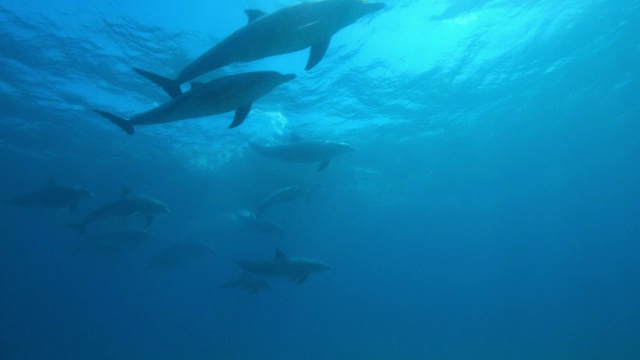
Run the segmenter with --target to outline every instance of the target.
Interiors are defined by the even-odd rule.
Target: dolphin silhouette
[[[222,40],[183,69],[175,80],[166,79],[157,83],[170,95],[179,93],[181,84],[210,71],[238,62],[248,62],[272,56],[294,52],[310,47],[310,55],[305,69],[310,70],[322,59],[329,45],[331,37],[340,30],[355,22],[362,17],[382,9],[385,4],[358,0],[326,0],[298,3],[268,14],[259,10],[252,9],[244,11],[248,17],[248,23]]]
[[[245,120],[254,102],[271,91],[276,87],[295,78],[293,74],[282,74],[271,71],[258,71],[227,76],[215,79],[203,84],[193,84],[192,89],[184,93],[179,92],[169,101],[155,108],[137,115],[128,120],[105,111],[94,110],[99,114],[107,118],[130,135],[134,133],[134,126],[165,123],[188,119],[208,116],[235,111],[234,119],[229,128],[237,127]],[[133,69],[138,73],[157,83],[162,81],[162,77],[137,69]]]

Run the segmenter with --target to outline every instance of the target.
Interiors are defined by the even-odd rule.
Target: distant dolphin
[[[266,281],[262,279],[258,279],[252,276],[248,272],[243,272],[242,276],[239,279],[227,282],[221,285],[221,288],[236,288],[248,291],[252,294],[256,294],[259,290],[264,289],[269,287],[269,285]]]
[[[171,100],[155,108],[137,115],[128,120],[104,111],[94,110],[99,114],[107,118],[130,135],[134,133],[134,126],[166,123],[188,119],[208,116],[235,111],[235,116],[229,128],[237,127],[245,120],[254,102],[280,85],[295,78],[293,74],[282,74],[270,71],[261,71],[259,72],[250,72],[218,78],[203,84],[193,84],[192,89],[184,93],[179,93]],[[161,82],[162,77],[137,69],[133,69],[137,72],[155,82]]]
[[[94,196],[91,192],[85,189],[79,187],[58,185],[51,178],[45,188],[31,193],[20,195],[6,201],[6,203],[11,205],[25,207],[63,208],[68,208],[71,213],[75,212],[79,201]]]
[[[96,209],[87,215],[80,223],[68,226],[83,233],[86,225],[93,222],[107,218],[113,217],[146,216],[147,226],[150,225],[155,214],[168,213],[170,212],[169,208],[162,202],[152,197],[139,194],[133,194],[128,188],[124,187],[121,194],[121,197],[116,200],[107,203]]]
[[[335,33],[366,15],[382,9],[384,3],[371,3],[360,0],[325,0],[295,4],[268,14],[258,10],[246,10],[249,22],[214,46],[182,70],[175,80],[166,79],[157,83],[169,94],[179,94],[179,85],[203,74],[236,62],[248,62],[272,56],[298,51],[310,47],[310,54],[305,70],[313,68],[323,57],[329,45],[330,39]]]
[[[280,189],[273,193],[259,205],[257,206],[256,215],[259,216],[263,213],[265,209],[269,208],[279,203],[288,202],[294,200],[298,198],[305,198],[308,202],[312,193],[312,187],[290,186],[284,188]]]
[[[206,259],[214,254],[215,250],[208,245],[190,240],[186,242],[173,244],[163,249],[152,257],[149,264],[151,267],[156,268],[171,269],[176,267],[185,265],[192,261],[196,261]]]
[[[233,215],[232,214],[233,219],[236,223],[236,227],[235,232],[238,233],[248,231],[262,235],[272,237],[283,237],[287,234],[281,227],[274,223],[258,218],[256,213],[246,210]]]
[[[259,275],[277,277],[286,277],[295,281],[299,284],[304,282],[310,274],[330,269],[331,268],[322,262],[316,260],[300,257],[287,257],[280,249],[276,249],[274,259],[267,261],[235,261],[239,266],[246,271]]]
[[[303,140],[277,145],[262,145],[251,142],[249,144],[253,150],[266,157],[286,162],[309,163],[319,162],[320,164],[317,171],[321,171],[325,169],[334,157],[344,154],[353,151],[356,149],[345,143],[330,141]]]

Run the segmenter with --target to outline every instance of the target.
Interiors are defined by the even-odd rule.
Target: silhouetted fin
[[[199,87],[200,87],[205,84],[203,82],[193,81],[194,82],[190,82],[191,88],[192,89]]]
[[[131,135],[134,133],[134,129],[130,122],[127,120],[123,118],[110,113],[99,110],[93,110],[97,113],[108,119],[112,122],[118,126],[128,134]]]
[[[296,284],[301,284],[305,282],[308,278],[308,275],[303,275],[305,276],[301,276],[296,282]]]
[[[288,257],[278,248],[276,248],[275,251],[274,259],[276,260],[280,260],[285,259]]]
[[[229,125],[229,128],[234,128],[242,124],[243,122],[246,118],[251,109],[251,104],[244,106],[237,109],[235,113],[233,122]]]
[[[69,209],[70,213],[74,213],[76,211],[77,207],[77,202],[76,202],[69,204]]]
[[[331,160],[323,160],[320,164],[318,169],[316,170],[319,172],[323,170],[330,164]]]
[[[180,96],[182,93],[179,83],[175,80],[170,79],[154,73],[148,71],[133,67],[133,71],[143,76],[161,87],[170,97],[174,98]]]
[[[127,186],[123,186],[121,192],[121,197],[131,195],[132,193],[132,192]]]
[[[72,229],[81,233],[85,233],[84,224],[82,223],[78,223],[80,224],[71,224],[65,225],[68,227]]]
[[[252,9],[246,9],[245,12],[248,18],[248,23],[249,23],[255,20],[260,17],[264,16],[266,13],[260,10]]]
[[[304,70],[309,70],[319,63],[322,58],[326,52],[330,43],[330,39],[325,40],[327,41],[320,42],[312,45],[310,51],[308,62]]]
[[[146,215],[146,226],[150,226],[153,221],[153,215]]]

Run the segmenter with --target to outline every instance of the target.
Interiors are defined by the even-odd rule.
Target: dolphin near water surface
[[[365,16],[385,8],[383,3],[354,0],[325,0],[304,2],[288,6],[268,14],[262,11],[253,9],[244,11],[248,17],[248,23],[219,42],[183,69],[175,79],[161,78],[164,80],[156,82],[173,97],[180,92],[180,85],[206,73],[233,63],[248,62],[276,55],[284,54],[310,48],[310,54],[305,70],[313,68],[323,57],[334,34]]]
[[[130,135],[134,133],[134,126],[158,124],[208,116],[235,111],[234,119],[228,128],[234,128],[243,123],[249,113],[254,102],[271,91],[278,86],[295,78],[294,74],[282,74],[271,71],[256,71],[227,76],[215,79],[203,84],[193,84],[192,89],[184,93],[179,92],[169,101],[155,108],[134,116],[128,120],[113,114],[99,110],[94,111],[108,119]],[[137,69],[133,69],[137,72],[155,82],[162,81],[160,76]]]

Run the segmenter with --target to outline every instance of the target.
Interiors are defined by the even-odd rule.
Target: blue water
[[[1,0],[0,15],[0,199],[43,188],[49,179],[90,189],[96,196],[79,204],[78,212],[0,205],[0,359],[640,359],[640,83],[640,2],[629,0],[450,1],[388,0],[386,8],[335,34],[325,58],[312,71],[304,72],[308,51],[229,66],[208,74],[208,78],[252,70],[273,70],[298,76],[256,102],[243,126],[229,131],[232,114],[140,128],[131,137],[91,111],[97,108],[129,116],[167,101],[162,91],[129,69],[134,66],[170,75],[245,23],[244,8],[272,11],[295,2],[290,0],[192,1],[58,0],[54,2]],[[157,216],[150,228],[154,238],[137,249],[109,255],[83,249],[89,241],[65,226],[117,196],[122,186],[161,198],[171,209],[171,214]],[[297,285],[285,279],[269,279],[270,288],[255,294],[219,286],[241,274],[231,259],[271,257],[276,246],[289,255],[319,259],[332,267]],[[287,164],[260,157],[247,146],[246,138],[267,142],[285,138],[291,132],[310,139],[328,139],[351,143],[358,151],[336,158],[326,170],[316,173],[316,164]],[[272,208],[265,216],[286,231],[284,239],[235,233],[229,229],[230,214],[256,205],[276,188],[303,183],[323,184],[309,201],[295,201]],[[160,248],[191,238],[217,249],[213,258],[164,272],[148,268],[148,261]],[[119,226],[120,220],[106,220],[99,226]],[[129,219],[130,223],[144,227],[143,219]]]

